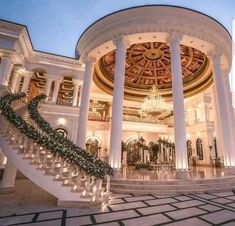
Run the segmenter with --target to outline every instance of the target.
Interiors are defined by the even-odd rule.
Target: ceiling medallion
[[[153,85],[151,89],[150,90],[149,95],[145,98],[143,103],[139,112],[140,115],[145,117],[146,116],[148,115],[155,116],[159,115],[164,112],[170,112],[171,110],[171,105],[166,102],[165,101],[163,97],[160,94],[159,90],[158,90],[156,85]]]
[[[158,49],[150,49],[148,50],[143,53],[144,57],[148,60],[156,60],[160,59],[163,55],[161,51]]]

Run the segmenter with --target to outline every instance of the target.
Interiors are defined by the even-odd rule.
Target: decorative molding
[[[165,41],[167,35],[173,31],[181,34],[183,38],[181,43],[198,49],[206,53],[208,49],[218,45],[223,49],[224,59],[225,63],[229,65],[231,64],[231,38],[225,29],[221,25],[211,18],[197,12],[191,11],[187,9],[165,6],[145,6],[124,10],[110,15],[101,19],[88,28],[83,34],[79,40],[77,46],[77,52],[82,61],[85,52],[99,58],[116,48],[112,41],[118,36],[127,36],[132,44],[142,42]],[[137,40],[139,36],[141,39]]]

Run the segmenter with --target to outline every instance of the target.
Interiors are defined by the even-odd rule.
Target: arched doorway
[[[189,139],[186,144],[187,144],[187,149],[188,163],[190,165],[192,165],[192,143]]]
[[[140,157],[139,150],[138,139],[136,138],[134,138],[128,141],[127,142],[126,146],[127,154],[127,165],[131,166],[136,165],[134,164],[140,161]]]
[[[100,147],[99,142],[99,140],[97,138],[93,137],[92,137],[88,139],[86,143],[86,150],[90,152],[90,153],[96,157],[98,157]]]
[[[201,138],[198,138],[196,141],[196,151],[198,159],[199,160],[203,160],[204,159],[203,156],[203,147]]]

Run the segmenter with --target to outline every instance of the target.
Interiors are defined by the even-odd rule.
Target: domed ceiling
[[[125,99],[141,101],[147,95],[152,85],[156,84],[162,96],[169,100],[172,98],[172,86],[171,69],[170,50],[166,43],[158,42],[152,42],[150,43],[144,43],[134,44],[129,48],[127,49],[125,71]],[[180,45],[181,55],[182,74],[184,87],[184,95],[188,97],[200,92],[207,88],[212,82],[212,73],[209,65],[209,61],[205,54],[198,50],[184,45]],[[94,75],[94,81],[97,86],[107,93],[112,94],[115,69],[115,50],[108,53],[102,57],[96,65]]]

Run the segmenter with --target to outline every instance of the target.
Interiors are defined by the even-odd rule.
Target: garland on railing
[[[15,112],[11,106],[11,103],[16,100],[18,100],[26,96],[23,92],[19,94],[10,94],[5,96],[0,99],[0,106],[1,114],[6,117],[8,121],[14,125],[17,128],[24,134],[28,137],[32,139],[38,144],[42,146],[48,150],[51,151],[54,156],[58,156],[70,163],[77,166],[80,170],[91,176],[96,176],[94,177],[103,179],[107,174],[112,174],[113,171],[111,167],[109,172],[107,173],[107,169],[105,170],[97,166],[89,161],[78,154],[73,150],[68,150],[63,148],[63,147],[50,137],[44,134],[40,134],[34,127],[30,125],[19,115]]]
[[[38,104],[47,97],[44,93],[35,97],[29,102],[28,107],[28,111],[30,115],[30,116],[36,123],[43,132],[44,132],[53,140],[59,145],[63,147],[63,150],[68,151],[76,152],[78,154],[88,161],[100,168],[105,172],[105,174],[111,175],[113,174],[113,170],[109,164],[97,158],[93,155],[85,150],[80,148],[77,146],[70,140],[66,138],[60,134],[50,126],[50,124],[46,121],[44,119],[40,114],[38,110]]]

